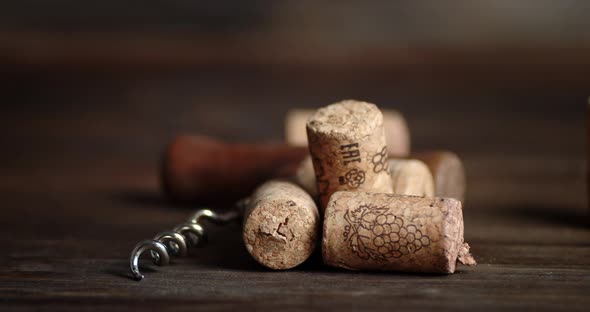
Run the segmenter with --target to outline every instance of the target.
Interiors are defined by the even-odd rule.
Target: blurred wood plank
[[[134,75],[141,73],[168,73],[191,72],[206,69],[242,68],[248,70],[271,69],[275,71],[315,72],[335,78],[341,74],[370,73],[383,77],[432,85],[492,86],[497,85],[515,88],[526,86],[565,88],[581,88],[588,84],[590,68],[590,46],[583,43],[572,42],[567,44],[537,43],[482,43],[474,45],[414,44],[406,45],[387,44],[339,45],[326,41],[310,43],[292,38],[264,34],[240,33],[224,35],[213,34],[86,32],[79,33],[9,32],[3,31],[0,35],[0,65],[11,72],[20,73],[75,73],[96,72],[119,76]]]
[[[32,66],[30,75],[14,75],[0,112],[0,121],[6,130],[0,132],[5,152],[0,154],[0,242],[4,248],[0,256],[0,310],[125,310],[132,309],[193,310],[351,310],[434,309],[438,311],[520,309],[584,311],[590,303],[590,233],[584,181],[585,177],[585,88],[575,87],[575,94],[556,88],[503,92],[488,87],[474,92],[467,85],[447,93],[424,87],[409,91],[384,76],[343,76],[333,80],[316,76],[315,70],[301,70],[294,76],[274,71],[209,70],[204,74],[171,73],[133,79],[108,76],[96,78],[88,67],[72,75],[58,75],[59,66],[50,68],[51,73],[42,79]],[[211,229],[209,245],[166,267],[146,267],[146,279],[139,283],[128,278],[128,256],[134,244],[183,221],[195,207],[173,206],[159,194],[157,163],[160,151],[172,135],[179,132],[199,132],[239,141],[262,141],[282,138],[282,114],[289,108],[322,106],[342,96],[354,96],[402,111],[408,119],[415,148],[451,148],[461,155],[467,168],[468,196],[465,207],[465,234],[479,265],[448,276],[339,271],[324,267],[318,254],[306,264],[290,272],[265,271],[250,258],[241,241],[239,223],[224,227],[206,226]]]

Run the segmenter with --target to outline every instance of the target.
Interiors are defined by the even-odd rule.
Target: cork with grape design
[[[323,231],[322,252],[324,261],[327,265],[356,270],[389,270],[409,272],[454,273],[457,262],[470,265],[475,263],[463,238],[463,221],[461,204],[458,200],[447,198],[433,198],[403,195],[357,192],[335,192],[325,210]]]
[[[327,204],[330,197],[335,191],[361,191],[392,192],[392,182],[388,169],[386,140],[383,124],[383,117],[376,105],[365,102],[350,100],[345,100],[325,107],[318,110],[311,116],[306,125],[310,152],[316,179],[317,189],[322,209]]]

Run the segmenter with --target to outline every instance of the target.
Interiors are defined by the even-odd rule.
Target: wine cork
[[[318,210],[312,198],[302,189],[293,183],[280,180],[273,180],[260,185],[250,198],[244,212],[243,240],[247,250],[257,262],[269,268],[277,270],[290,269],[304,262],[314,251],[318,239],[320,222]]]
[[[318,194],[314,169],[312,160],[311,156],[307,155],[301,162],[293,178],[294,182],[306,191],[312,198],[317,199]]]
[[[403,115],[397,111],[392,109],[382,109],[383,121],[383,125],[385,130],[386,142],[390,156],[405,157],[409,155],[410,151],[410,133],[405,119]],[[285,119],[285,139],[287,144],[295,146],[308,146],[306,130],[306,124],[309,118],[314,114],[315,110],[309,109],[294,109],[287,112]]]
[[[411,159],[389,159],[389,171],[392,177],[393,193],[396,194],[433,197],[435,192],[434,189],[434,180],[430,170],[425,163],[419,160]]]
[[[392,193],[398,194],[433,197],[435,193],[434,188],[434,180],[429,168],[424,162],[414,159],[397,159],[389,158],[389,170],[392,180]],[[294,177],[295,182],[300,186],[314,198],[317,198],[317,194],[316,180],[311,157],[307,155],[301,163]]]
[[[382,115],[378,108],[373,104],[365,102],[346,100],[320,109],[307,121],[307,130],[309,141],[309,148],[313,164],[321,207],[325,207],[332,193],[340,190],[355,191],[392,192],[392,181],[388,171],[387,153]]]
[[[458,199],[464,203],[466,191],[466,181],[465,170],[461,160],[455,153],[448,151],[429,151],[414,154],[411,156],[424,162],[429,167],[434,179],[434,184],[435,196],[442,197],[448,197]]]
[[[458,262],[468,265],[474,265],[475,261],[469,252],[469,245],[464,242],[463,233],[463,220],[460,200],[445,198],[431,198],[392,194],[382,194],[359,192],[338,192],[333,194],[324,214],[322,249],[323,260],[327,265],[354,270],[390,270],[408,272],[443,273],[454,273]]]

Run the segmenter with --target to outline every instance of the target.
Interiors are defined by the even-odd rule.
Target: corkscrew
[[[137,244],[131,253],[130,262],[130,266],[132,277],[138,281],[144,278],[139,269],[139,259],[144,252],[149,251],[153,263],[159,266],[164,266],[169,264],[171,255],[176,256],[187,256],[188,248],[197,247],[202,247],[207,244],[208,239],[206,230],[201,224],[203,219],[208,219],[214,223],[219,225],[228,223],[238,219],[241,215],[247,200],[241,200],[229,210],[223,213],[219,213],[207,208],[201,209],[197,211],[190,217],[188,221],[177,226],[172,231],[165,231],[158,234],[152,239],[145,240]]]

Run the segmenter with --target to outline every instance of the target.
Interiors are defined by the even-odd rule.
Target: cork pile
[[[454,273],[457,262],[468,265],[476,264],[463,237],[464,232],[462,208],[465,184],[463,169],[456,154],[448,152],[433,152],[421,154],[421,160],[410,156],[409,132],[402,115],[394,111],[387,111],[386,119],[374,103],[347,100],[323,107],[315,111],[296,110],[288,114],[286,124],[287,142],[294,145],[308,145],[310,155],[304,159],[293,177],[287,180],[266,182],[254,192],[245,213],[243,236],[247,250],[260,264],[273,269],[289,269],[303,262],[310,256],[321,237],[322,258],[326,265],[354,270],[389,270],[409,272]],[[456,198],[434,197],[450,195]]]

